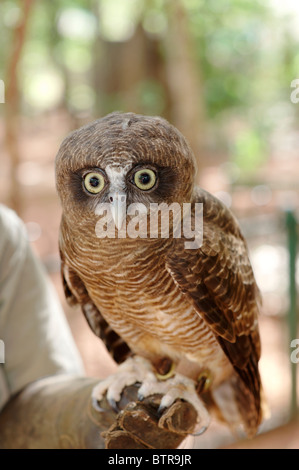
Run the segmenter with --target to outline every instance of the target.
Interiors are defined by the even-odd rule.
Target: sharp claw
[[[94,397],[91,398],[92,407],[98,411],[101,412],[105,412],[108,411],[99,406],[99,404],[98,400]]]
[[[91,397],[91,399],[92,407],[99,412],[107,412],[107,409],[102,408],[99,404],[99,402],[96,397]],[[119,413],[120,410],[115,400],[113,399],[107,399],[108,402],[111,408],[117,413]]]
[[[200,428],[199,431],[197,431],[191,434],[191,435],[196,436],[198,436],[202,434],[207,430],[208,426],[204,426]]]
[[[160,414],[162,415],[166,408],[167,408],[164,404],[163,406],[160,404],[157,411],[159,415]]]
[[[144,399],[144,395],[138,392],[137,395],[137,397],[139,401],[143,401]]]
[[[121,412],[120,411],[120,410],[116,401],[112,398],[108,399],[108,402],[111,408],[117,413]]]

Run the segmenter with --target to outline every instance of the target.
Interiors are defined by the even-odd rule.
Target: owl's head
[[[110,203],[113,210],[119,199],[125,199],[127,206],[133,203],[143,203],[146,207],[153,203],[164,203],[168,204],[190,202],[193,190],[195,171],[195,158],[185,139],[179,131],[162,118],[139,115],[131,113],[112,113],[73,132],[64,139],[56,158],[56,182],[64,213],[64,217],[75,222],[81,219],[94,218],[95,211],[100,203]],[[111,214],[116,214],[114,209]]]

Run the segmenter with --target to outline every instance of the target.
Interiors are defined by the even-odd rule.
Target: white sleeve
[[[27,238],[26,230],[23,224],[13,211],[0,205],[0,339],[5,352],[4,363],[0,364],[0,408],[9,397],[29,383],[39,378],[50,375],[62,373],[83,374],[83,365],[72,336],[65,316],[55,291],[40,262],[33,253]]]

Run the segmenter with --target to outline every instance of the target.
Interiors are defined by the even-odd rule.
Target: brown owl
[[[93,399],[100,399],[105,392],[111,403],[116,404],[124,385],[142,382],[139,392],[141,397],[154,393],[164,393],[160,408],[168,406],[178,397],[191,401],[197,410],[200,430],[208,426],[210,412],[214,411],[234,429],[241,424],[249,436],[254,435],[261,421],[261,383],[258,365],[260,354],[260,341],[258,328],[259,294],[250,263],[246,244],[235,217],[220,201],[194,183],[196,168],[194,156],[185,139],[176,128],[160,117],[150,117],[128,113],[113,113],[73,132],[63,141],[56,159],[56,179],[63,210],[59,240],[62,264],[62,274],[66,297],[73,304],[80,304],[91,329],[100,337],[119,366],[118,372],[94,388]],[[156,228],[150,216],[160,208],[170,209],[164,220],[160,211]],[[197,233],[202,227],[200,243],[190,245],[190,233]],[[187,216],[189,207],[189,232],[183,230]],[[166,236],[163,224],[166,220],[169,224]]]

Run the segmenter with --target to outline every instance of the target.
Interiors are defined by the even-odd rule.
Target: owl
[[[259,372],[260,342],[258,319],[260,296],[249,259],[247,245],[234,216],[225,205],[195,183],[196,160],[183,135],[163,118],[115,112],[74,131],[62,142],[56,158],[56,180],[62,211],[59,240],[62,278],[66,297],[71,304],[79,304],[93,332],[100,337],[119,366],[116,373],[100,383],[93,391],[94,404],[106,393],[111,404],[115,407],[124,386],[140,382],[139,399],[154,393],[163,394],[160,411],[179,398],[192,402],[198,412],[198,433],[206,429],[214,413],[234,430],[241,427],[250,437],[256,433],[262,418],[262,386]],[[163,233],[162,215],[151,233],[153,208],[181,208],[175,213],[169,209],[167,234]],[[190,245],[190,231],[198,233],[201,226],[199,242]],[[176,229],[185,225],[186,206],[189,211],[189,232]],[[136,224],[136,208],[142,208]],[[196,216],[202,216],[198,226]]]

